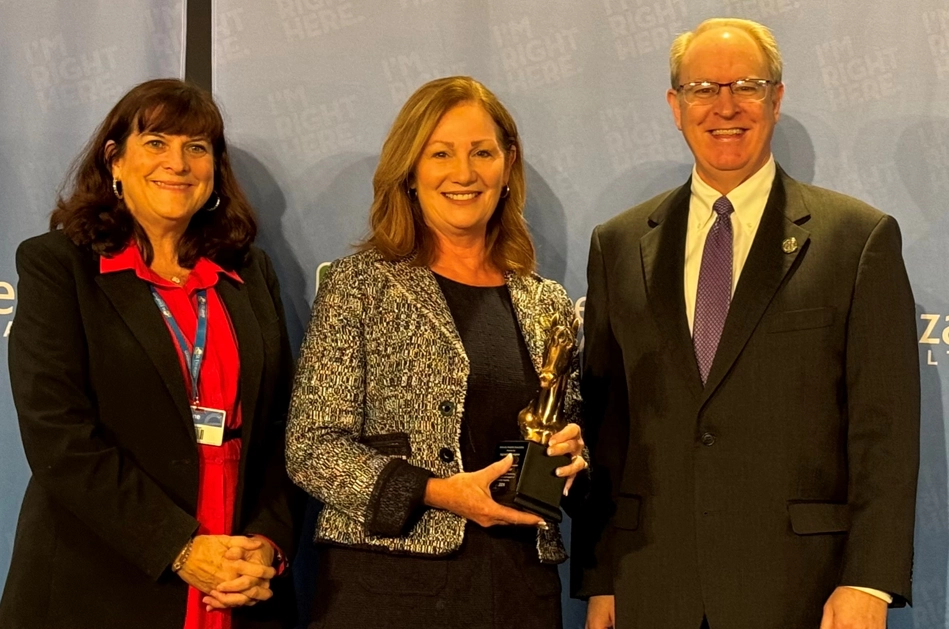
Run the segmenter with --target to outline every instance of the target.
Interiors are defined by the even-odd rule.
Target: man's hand
[[[566,466],[557,468],[556,475],[567,478],[563,494],[567,495],[577,474],[587,468],[586,462],[581,456],[585,445],[581,433],[579,425],[571,422],[563,429],[552,436],[548,444],[547,454],[550,456],[571,455],[571,463]]]
[[[885,629],[888,604],[884,600],[862,591],[847,587],[837,587],[824,605],[822,622],[819,629]]]
[[[613,595],[602,595],[598,596],[591,596],[588,603],[585,629],[613,629],[615,625],[615,599]]]
[[[436,478],[430,479],[427,484],[424,499],[426,505],[450,511],[484,527],[496,525],[510,525],[545,526],[543,519],[538,516],[504,506],[494,501],[490,492],[490,486],[493,481],[508,471],[513,463],[513,457],[509,455],[478,471],[466,473],[462,472],[444,479]]]

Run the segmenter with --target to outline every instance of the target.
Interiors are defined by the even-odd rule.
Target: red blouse
[[[198,385],[200,406],[226,410],[226,428],[235,429],[241,426],[241,409],[238,395],[240,368],[237,340],[229,316],[214,287],[222,274],[238,282],[243,282],[235,272],[225,270],[212,261],[201,257],[182,286],[158,276],[146,265],[137,246],[131,244],[116,256],[100,259],[100,273],[107,273],[132,270],[139,278],[155,287],[173,315],[189,344],[193,344],[197,323],[197,290],[206,289],[208,310],[206,347]],[[231,535],[242,441],[236,437],[216,446],[196,444],[199,456],[199,486],[196,518],[199,522],[198,534]],[[231,629],[231,610],[207,612],[201,599],[206,595],[189,585],[184,629]],[[188,366],[170,327],[169,340],[176,349],[190,401],[193,397]]]

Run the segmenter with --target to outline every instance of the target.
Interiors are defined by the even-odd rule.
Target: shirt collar
[[[746,230],[756,230],[764,211],[776,173],[776,165],[772,154],[766,164],[750,177],[726,195],[733,207],[739,225]],[[691,205],[690,220],[696,222],[700,228],[710,221],[713,213],[712,206],[722,195],[703,180],[698,173],[697,168],[693,166],[691,189],[693,201]]]
[[[104,274],[130,270],[134,272],[138,278],[156,285],[166,287],[177,287],[174,283],[161,277],[146,265],[139,249],[134,242],[130,241],[123,250],[111,257],[100,257],[100,273]],[[216,285],[220,275],[224,275],[239,283],[244,282],[235,271],[228,271],[209,259],[199,258],[185,285],[190,289],[205,289]]]

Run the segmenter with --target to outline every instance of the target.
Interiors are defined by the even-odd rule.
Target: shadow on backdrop
[[[524,166],[527,190],[527,197],[524,213],[535,247],[538,273],[544,277],[564,284],[567,267],[567,239],[565,210],[559,199],[538,171],[525,160]]]
[[[661,193],[683,185],[690,178],[692,165],[683,163],[667,162],[644,162],[634,166],[613,180],[603,191],[597,199],[593,208],[597,222],[603,222],[631,207],[646,201]]]
[[[896,142],[894,162],[903,187],[918,210],[920,217],[925,223],[925,231],[939,238],[943,248],[931,250],[932,258],[942,261],[946,236],[949,231],[949,214],[946,210],[946,200],[949,196],[949,118],[933,117],[914,117],[909,120]]]
[[[232,146],[230,151],[233,168],[238,180],[256,211],[259,225],[257,243],[271,258],[280,283],[281,297],[284,305],[292,350],[295,356],[302,338],[302,332],[308,319],[300,317],[299,301],[306,292],[306,279],[298,258],[285,237],[282,225],[288,206],[283,190],[266,166],[249,152]]]
[[[816,157],[814,145],[806,128],[795,118],[783,112],[779,121],[775,127],[772,142],[772,152],[777,163],[792,177],[801,182],[810,184],[814,182]]]

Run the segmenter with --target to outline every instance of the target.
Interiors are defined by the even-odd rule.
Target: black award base
[[[555,470],[570,463],[570,457],[566,455],[551,457],[546,454],[547,447],[538,443],[524,440],[499,442],[497,450],[498,458],[502,458],[508,454],[513,454],[514,462],[511,468],[491,485],[492,495],[496,502],[531,512],[549,521],[558,523],[562,521],[562,514],[560,504],[566,479],[555,476]]]

